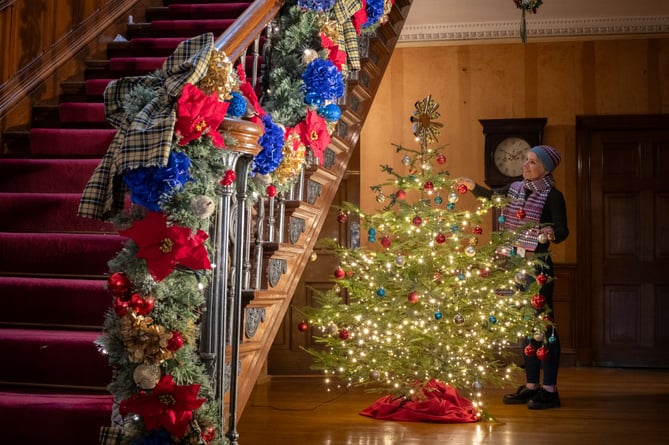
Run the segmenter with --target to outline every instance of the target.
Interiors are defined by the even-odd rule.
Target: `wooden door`
[[[590,278],[590,285],[584,286],[583,298],[591,298],[592,363],[602,366],[669,367],[669,116],[627,117],[610,116],[581,120],[590,130],[580,130],[581,144],[579,158],[581,184],[580,195],[578,236],[584,240],[579,245],[579,258],[589,255],[590,259],[587,270],[580,269]]]

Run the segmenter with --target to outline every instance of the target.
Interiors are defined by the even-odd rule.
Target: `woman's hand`
[[[468,192],[475,188],[475,183],[472,179],[465,177],[460,177],[455,179],[455,181],[456,187],[461,185],[464,184],[467,188]]]

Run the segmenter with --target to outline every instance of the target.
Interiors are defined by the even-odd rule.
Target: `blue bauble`
[[[317,108],[323,105],[323,99],[318,93],[314,92],[309,92],[305,94],[305,97],[304,101],[307,105],[312,106]]]
[[[369,235],[371,236],[368,236],[368,242],[373,243],[376,241],[376,238],[377,237]]]
[[[455,203],[450,203],[450,201],[447,205],[448,210],[454,210],[455,208]]]
[[[341,116],[341,111],[340,107],[336,104],[329,104],[319,108],[318,113],[321,116],[328,122],[335,122],[339,120]]]
[[[557,341],[557,337],[555,335],[551,335],[548,339],[548,342],[552,344],[556,343]]]
[[[443,202],[443,198],[441,196],[437,196],[436,198],[435,196],[434,202],[438,205],[442,203]]]
[[[442,319],[443,315],[441,311],[437,310],[434,314],[434,318],[437,320],[438,320]]]
[[[457,224],[455,224],[450,227],[451,232],[458,232],[459,228]]]
[[[368,231],[368,235],[371,236],[376,236],[376,232],[377,233],[375,228],[369,228]]]
[[[495,316],[494,315],[490,315],[488,319],[488,321],[492,324],[496,324],[497,322],[497,320]]]
[[[506,217],[504,215],[500,215],[497,220],[498,220],[498,222],[503,224],[506,220]]]
[[[384,297],[386,294],[385,288],[381,287],[377,289],[377,296],[382,297]]]
[[[464,281],[465,279],[465,275],[461,273],[458,275],[458,279],[461,281]]]

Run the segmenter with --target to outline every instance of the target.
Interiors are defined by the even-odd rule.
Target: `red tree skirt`
[[[360,413],[360,415],[382,420],[435,422],[440,423],[471,423],[480,420],[471,401],[460,396],[455,389],[436,380],[430,380],[423,390],[424,397],[416,400],[408,400],[404,398],[388,395],[381,398]]]

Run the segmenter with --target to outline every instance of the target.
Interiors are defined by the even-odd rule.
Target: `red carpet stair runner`
[[[97,443],[101,426],[110,423],[111,397],[105,387],[111,381],[111,371],[106,359],[94,345],[111,300],[105,288],[108,261],[120,250],[123,240],[109,224],[76,217],[79,197],[89,177],[107,148],[114,132],[104,119],[102,93],[110,79],[146,73],[160,67],[164,59],[186,38],[206,32],[220,35],[251,2],[189,2],[185,4],[168,3],[167,7],[147,9],[147,22],[128,25],[128,42],[115,42],[109,45],[109,60],[89,61],[84,80],[64,82],[60,104],[34,107],[32,129],[23,135],[6,138],[12,158],[0,159],[0,332],[0,444],[42,445],[47,444],[89,445]]]

